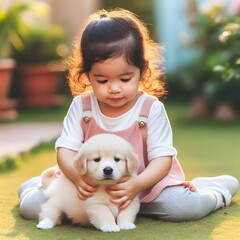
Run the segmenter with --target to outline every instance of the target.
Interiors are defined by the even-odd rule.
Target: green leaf
[[[214,65],[213,71],[216,72],[223,72],[227,69],[223,66],[221,65],[216,65],[215,67]]]

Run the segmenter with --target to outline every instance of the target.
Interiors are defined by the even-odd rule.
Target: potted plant
[[[8,8],[4,7],[1,3],[0,8],[0,44],[1,48],[0,53],[0,118],[14,118],[18,115],[15,109],[16,105],[16,100],[9,100],[9,93],[11,85],[12,78],[12,74],[15,67],[15,61],[11,57],[11,46],[17,47],[21,42],[20,36],[21,34],[21,27],[22,21],[21,23],[20,17],[23,12],[26,8],[26,6],[21,4],[15,5]]]
[[[40,10],[46,11],[44,10],[48,5],[42,2],[13,1],[12,3],[7,5],[1,2],[0,9],[0,72],[0,118],[15,118],[17,115],[16,109],[17,101],[9,98],[9,93],[11,85],[12,77],[12,73],[16,65],[16,62],[12,56],[12,50],[21,48],[23,45],[23,38],[27,36],[28,34],[25,26],[28,24],[24,17],[25,13],[31,14],[40,20],[41,18]]]
[[[24,39],[24,46],[21,48],[13,52],[13,56],[18,64],[16,75],[19,84],[20,96],[20,104],[25,106],[36,107],[48,107],[62,104],[63,96],[58,94],[63,78],[64,69],[63,66],[62,61],[68,52],[66,42],[66,35],[61,27],[49,25],[48,26],[28,27],[28,35],[26,39]]]

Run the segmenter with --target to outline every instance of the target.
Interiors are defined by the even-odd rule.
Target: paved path
[[[62,122],[38,123],[32,123],[0,124],[0,159],[6,155],[15,155],[19,153],[30,149],[35,146],[42,141],[49,141],[59,136],[61,132],[62,128]]]

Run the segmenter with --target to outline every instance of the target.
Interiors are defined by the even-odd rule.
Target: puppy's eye
[[[99,157],[92,159],[96,162],[100,162],[101,158]]]
[[[114,157],[115,162],[119,162],[121,159],[118,157]]]

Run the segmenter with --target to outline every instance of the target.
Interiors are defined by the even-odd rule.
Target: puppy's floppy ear
[[[87,156],[84,154],[79,154],[81,153],[77,154],[76,158],[75,159],[74,166],[77,170],[80,175],[83,175],[87,173]]]
[[[136,173],[138,169],[139,165],[139,159],[137,154],[132,152],[130,153],[129,153],[126,159],[127,161],[127,169],[130,175],[131,174]]]

